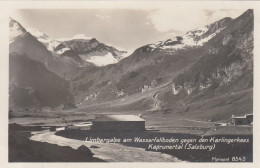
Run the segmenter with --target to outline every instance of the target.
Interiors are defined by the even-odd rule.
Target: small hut
[[[252,123],[253,121],[253,114],[245,114],[247,115],[240,116],[236,116],[232,115],[231,120],[232,118],[232,124],[235,125],[248,125]]]
[[[104,131],[141,131],[145,130],[145,120],[142,118],[138,116],[134,115],[103,115],[99,117],[98,117],[92,121],[92,123],[91,130]]]

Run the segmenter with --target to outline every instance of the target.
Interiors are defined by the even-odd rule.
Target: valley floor
[[[37,143],[44,143],[44,146],[55,145],[58,156],[61,151],[70,151],[81,157],[77,149],[81,145],[86,145],[94,154],[96,158],[88,157],[79,161],[97,161],[120,162],[176,162],[180,161],[203,162],[207,162],[211,161],[211,156],[246,156],[246,161],[252,162],[252,150],[253,125],[239,126],[230,126],[231,114],[241,115],[245,112],[252,112],[252,98],[253,90],[250,89],[240,92],[217,96],[203,100],[195,100],[183,105],[174,106],[164,109],[160,109],[159,88],[143,93],[127,97],[127,98],[90,106],[84,105],[77,109],[69,111],[55,110],[45,110],[34,112],[26,111],[26,113],[15,111],[9,112],[9,124],[13,125],[15,123],[23,126],[37,128],[43,128],[46,130],[32,130],[26,133],[25,139],[27,139],[25,145],[22,144],[18,145],[23,147],[21,154],[27,153],[24,146],[32,146],[33,153],[38,157],[37,148],[33,147]],[[50,127],[61,127],[89,122],[96,117],[105,114],[131,114],[140,116],[146,120],[146,126],[147,132],[122,134],[131,138],[138,136],[153,137],[168,136],[182,138],[180,137],[199,138],[202,136],[212,136],[232,138],[242,137],[246,137],[250,139],[250,143],[243,145],[221,145],[213,152],[182,150],[166,150],[156,151],[147,149],[147,144],[142,145],[132,144],[103,144],[84,141],[87,136],[95,137],[104,135],[87,131],[79,132],[78,128],[67,131],[49,132]],[[15,142],[9,143],[9,155],[12,161],[28,161],[28,158],[19,159],[19,155],[12,154],[17,143],[25,141],[19,139]],[[9,128],[9,140],[17,134],[24,134],[24,132],[18,131],[13,132]],[[111,138],[111,136],[123,136],[119,134],[110,133],[105,135]],[[57,157],[61,161],[67,161],[65,158]],[[226,124],[226,126],[215,126],[222,123]],[[48,153],[48,149],[43,152],[40,155]],[[33,161],[40,161],[36,157]],[[63,149],[63,147],[68,147],[71,149]],[[164,84],[162,88],[168,87]],[[50,158],[44,158],[50,161]],[[89,147],[96,146],[93,148]]]
[[[132,139],[139,137],[143,139],[163,138],[190,139],[194,139],[198,142],[202,134],[198,135],[183,132],[201,132],[200,128],[193,128],[189,127],[185,128],[163,128],[160,130],[156,130],[151,128],[146,131],[134,132],[94,132],[89,130],[69,129],[57,131],[51,131],[47,125],[43,126],[20,126],[16,124],[9,124],[9,131],[9,161],[14,162],[20,161],[23,162],[36,162],[40,161],[47,162],[55,162],[60,161],[65,162],[69,161],[98,162],[102,161],[113,162],[178,162],[182,161],[195,162],[212,162],[211,157],[231,157],[233,156],[246,157],[246,162],[252,162],[252,133],[252,127],[244,126],[214,127],[207,129],[204,128],[204,137],[229,138],[233,139],[242,138],[246,138],[250,140],[250,143],[242,144],[217,144],[216,150],[211,151],[203,150],[192,150],[182,149],[178,150],[160,149],[158,150],[149,148],[150,143],[141,143],[137,142],[127,143],[122,142],[118,143],[105,143],[86,141],[86,138],[100,138],[102,139],[117,138],[122,140],[123,138]],[[83,154],[79,151],[79,147],[86,146],[94,155],[94,157]],[[153,146],[162,145],[170,145],[167,143],[154,143]],[[163,130],[171,130],[170,133],[166,131]],[[52,153],[50,157],[48,153]],[[22,129],[24,128],[31,128],[29,129]],[[211,143],[206,145],[212,145]],[[75,155],[72,157],[69,155]]]

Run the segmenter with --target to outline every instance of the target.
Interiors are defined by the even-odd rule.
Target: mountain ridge
[[[128,98],[137,95],[141,95],[142,99],[135,103],[137,110],[140,104],[142,110],[149,110],[156,98],[156,109],[165,110],[172,114],[176,112],[184,110],[186,116],[185,110],[190,111],[186,105],[198,101],[214,98],[220,95],[231,94],[252,88],[253,78],[252,79],[253,70],[253,11],[249,10],[237,18],[233,19],[227,17],[203,27],[189,31],[186,34],[169,39],[145,45],[138,48],[129,56],[119,61],[112,64],[94,66],[93,64],[83,65],[83,60],[93,58],[98,59],[98,54],[113,58],[118,54],[112,51],[121,52],[115,48],[101,43],[95,39],[79,39],[61,42],[55,49],[54,53],[63,50],[60,54],[49,54],[53,57],[64,57],[60,60],[73,60],[77,66],[63,73],[62,77],[69,81],[69,90],[73,96],[79,109],[84,109],[88,106],[112,101],[123,102],[127,103]],[[248,93],[245,108],[249,109],[250,93]],[[153,90],[156,91],[156,96],[151,96]],[[131,99],[131,103],[125,108],[129,110],[130,106],[133,102]],[[11,42],[11,48],[16,47]],[[57,66],[54,61],[53,66]],[[24,50],[18,50],[19,53]],[[41,61],[46,65],[45,61]],[[242,112],[238,109],[238,113]]]
[[[64,38],[54,39],[48,36],[42,32],[36,29],[32,28],[28,29],[28,31],[39,41],[46,46],[48,50],[62,56],[64,58],[66,58],[74,60],[75,62],[80,64],[80,66],[84,66],[84,62],[88,62],[85,64],[90,63],[96,66],[105,66],[109,64],[113,64],[119,62],[119,61],[127,56],[127,52],[125,51],[120,51],[114,47],[110,46],[107,45],[96,40],[96,38],[86,36],[85,34],[77,34],[70,38]],[[110,54],[110,57],[106,56]]]

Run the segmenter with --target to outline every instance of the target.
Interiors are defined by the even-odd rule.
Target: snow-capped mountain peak
[[[92,38],[93,37],[89,37],[84,34],[78,34],[74,36],[69,38],[60,38],[56,40],[63,42],[65,41],[76,40],[91,40]]]
[[[22,26],[22,25],[13,19],[11,18],[9,18],[9,23],[10,31],[9,36],[9,40],[11,43],[14,39],[15,38],[22,35],[26,33],[26,31]]]
[[[121,54],[120,53],[121,57],[120,60],[125,58],[129,56],[133,53],[134,50],[128,50],[122,47],[112,44],[106,44],[106,45],[115,49],[116,50],[118,50]]]
[[[89,37],[84,34],[78,34],[70,38],[65,38],[55,39],[51,38],[39,30],[34,28],[29,28],[28,31],[31,34],[40,42],[45,45],[48,50],[57,54],[62,55],[65,59],[65,57],[69,59],[74,58],[72,59],[76,58],[79,60],[84,60],[89,63],[91,63],[97,66],[104,66],[109,64],[113,64],[118,62],[122,59],[130,55],[128,52],[119,50],[114,47],[105,45],[105,44],[98,42],[95,38]]]
[[[67,49],[70,49],[77,55],[83,60],[89,63],[93,64],[97,66],[105,66],[111,64],[117,63],[118,62],[124,58],[130,55],[125,51],[118,50],[118,49],[110,45],[105,44],[98,41],[97,39],[88,37],[84,34],[80,34],[70,38],[57,39],[61,42],[61,45],[60,45],[55,49],[56,53],[60,54],[58,50],[64,53],[63,55],[68,55]]]
[[[192,47],[196,47],[201,46],[207,42],[226,27],[230,22],[233,19],[229,18],[226,18],[222,19],[209,25],[205,26],[201,28],[197,28],[187,32],[185,35],[181,36],[177,36],[172,38],[165,41],[159,41],[155,43],[147,45],[151,48],[152,51],[157,48],[162,49],[170,49],[174,51],[178,49],[182,49]]]
[[[52,38],[51,38],[39,30],[34,28],[28,28],[28,32],[34,36],[35,38],[46,46],[48,50],[53,52],[56,47],[62,43],[58,41]]]
[[[119,62],[120,61],[116,59],[112,54],[113,53],[108,52],[108,53],[102,56],[92,56],[86,59],[86,61],[91,63],[97,66],[103,66],[111,64],[114,64]]]
[[[44,33],[39,30],[35,28],[27,28],[28,32],[29,32],[34,36],[40,38],[44,38],[48,37],[48,36],[44,34]]]

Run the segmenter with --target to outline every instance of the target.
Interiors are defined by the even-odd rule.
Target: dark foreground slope
[[[57,75],[45,68],[45,66],[41,63],[33,60],[24,55],[11,54],[9,58],[10,58],[9,74],[9,104],[10,108],[15,107],[42,107],[44,106],[55,107],[68,102],[74,102],[73,96],[69,93],[69,86],[68,82],[61,78]]]
[[[9,162],[103,162],[103,160],[93,157],[91,153],[88,154],[83,152],[83,150],[76,150],[70,147],[64,146],[60,146],[53,144],[39,142],[28,140],[31,135],[31,131],[40,131],[42,127],[25,127],[15,124],[10,124],[9,127],[9,152],[8,150],[9,156]]]

